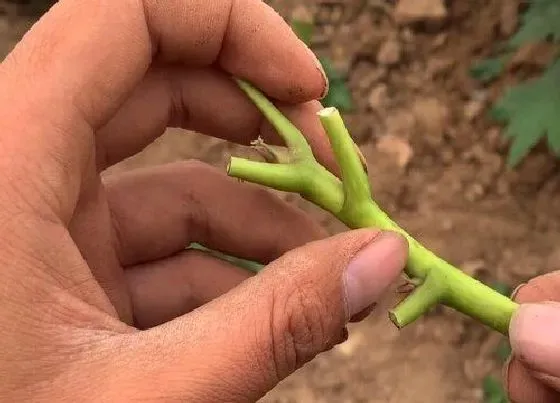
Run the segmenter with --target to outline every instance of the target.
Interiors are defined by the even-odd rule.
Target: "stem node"
[[[446,291],[446,286],[444,281],[437,275],[429,274],[426,278],[423,283],[418,286],[411,294],[395,308],[388,313],[391,320],[399,329],[411,323],[429,311],[442,300],[444,299]]]

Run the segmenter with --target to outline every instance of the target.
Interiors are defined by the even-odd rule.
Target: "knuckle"
[[[273,343],[273,356],[278,376],[282,378],[291,373],[313,358],[317,354],[327,349],[329,344],[328,317],[325,302],[319,294],[307,288],[292,284],[293,288],[289,291],[275,297],[272,321]]]

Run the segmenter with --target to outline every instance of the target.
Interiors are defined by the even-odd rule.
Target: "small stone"
[[[500,13],[500,32],[502,36],[507,37],[511,36],[515,31],[518,25],[518,18],[519,14],[518,10],[519,2],[518,0],[503,0],[502,3]]]
[[[443,0],[400,0],[397,4],[394,10],[394,17],[396,22],[401,25],[407,25],[416,23],[439,24],[443,23],[447,17],[447,11]]]
[[[386,135],[381,137],[376,146],[381,151],[394,157],[397,165],[401,168],[406,167],[412,158],[413,154],[413,150],[409,143],[405,140],[396,136],[390,135]]]
[[[443,163],[448,164],[452,163],[454,161],[455,157],[452,148],[446,148],[441,151],[441,159]]]
[[[397,39],[391,38],[384,42],[381,46],[377,54],[377,62],[382,65],[392,66],[398,64],[401,59],[402,49],[401,45]]]
[[[368,99],[368,103],[371,109],[375,111],[381,108],[385,105],[387,98],[387,84],[379,84],[371,90]]]
[[[432,43],[432,47],[433,49],[437,49],[444,45],[446,43],[448,36],[448,34],[446,33],[439,33],[434,39]]]
[[[464,108],[464,115],[467,121],[471,122],[480,115],[483,110],[485,105],[484,102],[483,102],[476,100],[472,100],[468,102],[467,102]]]
[[[347,341],[337,346],[337,351],[344,356],[353,356],[360,346],[364,345],[365,339],[363,333],[359,332],[353,332],[349,337]]]
[[[337,7],[333,9],[331,14],[330,17],[330,23],[334,25],[338,25],[336,24],[341,21],[343,17],[343,8],[339,7]]]
[[[437,98],[433,97],[431,98],[420,98],[413,104],[413,113],[416,121],[424,132],[427,142],[432,145],[441,145],[446,127],[449,125],[450,113],[448,106],[442,101]]]
[[[401,32],[400,37],[404,42],[409,43],[413,43],[414,41],[414,34],[412,30],[408,28],[404,28]]]
[[[446,74],[455,66],[456,62],[453,58],[438,57],[434,57],[429,59],[427,63],[426,70],[428,77],[435,77],[439,75]]]
[[[293,10],[291,14],[292,19],[295,20],[300,21],[311,24],[314,23],[313,13],[312,12],[309,7],[300,4],[296,6]]]
[[[471,276],[475,276],[486,267],[484,266],[486,265],[484,261],[480,259],[477,260],[467,261],[460,266],[462,271],[463,271]]]
[[[334,68],[340,72],[341,74],[346,75],[348,72],[353,61],[353,59],[350,55],[349,49],[342,45],[336,45],[332,47],[332,58],[331,60]]]
[[[482,184],[478,183],[473,183],[466,189],[465,194],[465,199],[470,202],[479,201],[484,194],[485,190]]]

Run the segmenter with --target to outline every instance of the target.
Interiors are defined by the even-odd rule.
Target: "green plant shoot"
[[[408,325],[438,304],[443,304],[475,319],[507,336],[511,317],[518,305],[507,297],[475,279],[436,255],[421,244],[390,218],[372,198],[369,181],[361,154],[346,128],[338,109],[331,107],[324,108],[318,113],[318,117],[329,138],[331,146],[341,171],[340,179],[316,161],[311,149],[302,133],[258,90],[245,81],[236,80],[240,87],[274,127],[285,143],[287,147],[269,146],[260,141],[255,144],[265,157],[266,162],[254,161],[232,156],[227,169],[230,176],[279,190],[297,193],[307,200],[331,213],[351,229],[372,227],[399,232],[409,241],[409,254],[405,272],[416,289],[389,313],[390,320],[399,328]]]
[[[513,168],[526,156],[539,141],[546,137],[550,152],[560,157],[560,97],[557,90],[560,79],[560,59],[557,54],[542,76],[509,88],[502,97],[495,105],[491,112],[491,116],[506,126],[506,137],[511,140],[511,144],[508,155],[508,165]],[[558,22],[560,15],[560,2],[556,0],[533,0],[528,3],[527,9],[522,16],[518,29],[501,48],[502,54],[476,63],[470,70],[472,76],[482,82],[486,83],[498,78],[517,50],[523,46],[544,41],[560,42],[560,26]]]

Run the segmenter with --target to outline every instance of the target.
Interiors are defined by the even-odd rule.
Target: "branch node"
[[[313,152],[302,133],[288,118],[284,116],[274,104],[267,99],[265,95],[248,83],[242,80],[235,79],[238,85],[253,102],[254,104],[271,124],[282,138],[295,157],[302,159],[314,160]]]
[[[446,288],[445,284],[437,275],[437,273],[430,273],[426,278],[424,282],[420,285],[406,298],[395,308],[389,312],[390,320],[400,329],[411,323],[429,311],[441,301],[445,296]]]
[[[251,144],[252,148],[256,150],[265,160],[265,161],[269,163],[280,164],[288,164],[293,162],[293,157],[288,148],[280,146],[266,144],[263,139],[259,136],[256,140],[252,141]]]
[[[305,183],[296,166],[291,164],[274,164],[263,162],[259,162],[237,157],[231,157],[227,169],[228,175],[247,181],[276,189],[282,191],[302,193]]]

